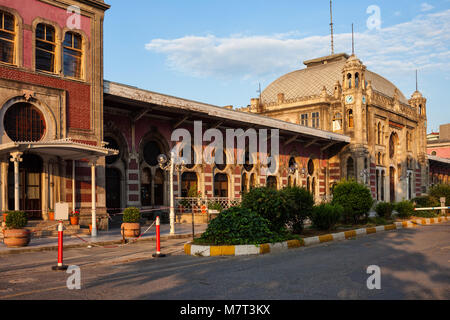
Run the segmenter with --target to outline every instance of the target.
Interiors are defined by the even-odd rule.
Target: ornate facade
[[[339,168],[341,178],[353,178],[370,186],[375,199],[382,201],[399,201],[403,199],[410,199],[427,192],[429,170],[426,149],[426,99],[416,90],[408,101],[396,86],[381,76],[368,70],[355,55],[337,54],[304,62],[307,68],[287,74],[276,80],[263,91],[260,99],[252,99],[250,106],[242,111],[254,113],[349,136],[352,141],[332,160]]]

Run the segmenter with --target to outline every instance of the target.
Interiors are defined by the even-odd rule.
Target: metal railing
[[[177,214],[186,213],[202,213],[206,214],[209,209],[216,209],[219,204],[222,209],[228,209],[231,207],[239,205],[241,203],[241,199],[234,199],[218,197],[204,198],[198,198],[180,197],[176,197],[175,200],[175,206]]]

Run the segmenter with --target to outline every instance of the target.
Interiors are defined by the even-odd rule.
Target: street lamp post
[[[178,171],[182,169],[185,164],[184,158],[182,159],[180,164],[175,164],[175,153],[171,151],[171,156],[169,160],[166,155],[162,154],[158,156],[158,161],[160,168],[164,170],[169,172],[170,196],[170,209],[169,213],[170,221],[170,233],[171,235],[175,234],[175,221],[174,198],[174,188],[173,177],[175,169]]]

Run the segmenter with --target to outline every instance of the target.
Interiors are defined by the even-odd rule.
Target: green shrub
[[[398,213],[397,216],[401,218],[410,218],[415,212],[413,203],[409,201],[401,201],[403,202],[399,202],[395,205],[395,209]]]
[[[25,227],[27,225],[28,221],[26,213],[22,211],[10,211],[7,216],[6,219],[5,223],[7,228],[10,229],[21,229]]]
[[[123,222],[126,223],[138,223],[140,220],[141,216],[140,211],[138,208],[134,207],[129,207],[124,210],[123,218]]]
[[[284,197],[286,201],[287,217],[287,223],[292,229],[293,233],[302,233],[304,226],[304,222],[311,214],[314,204],[314,200],[312,194],[303,188],[295,187],[289,187],[280,191],[282,197]]]
[[[370,191],[366,186],[353,181],[347,181],[343,180],[334,187],[333,199],[332,203],[340,205],[344,208],[343,219],[346,223],[351,222],[357,224],[361,219],[367,220],[368,214],[374,202]]]
[[[438,200],[438,204],[440,207],[440,199],[441,197],[445,197],[446,199],[446,206],[450,206],[450,185],[444,184],[438,184],[440,185],[436,185],[430,188],[429,195],[432,197],[436,198],[437,202]]]
[[[286,240],[284,235],[275,233],[270,230],[270,222],[266,219],[246,208],[238,207],[234,207],[221,212],[218,217],[212,220],[208,226],[207,230],[202,235],[195,243],[205,243],[217,245],[234,245],[257,244],[280,242]]]
[[[440,203],[439,199],[438,199],[433,196],[427,195],[429,196],[424,196],[418,197],[412,200],[412,201],[418,209],[419,208],[438,207],[439,207]],[[427,218],[436,217],[439,215],[440,211],[436,210],[436,211],[432,210],[429,210],[425,211],[416,211],[414,215],[418,217],[422,217]]]
[[[320,230],[330,230],[334,228],[341,218],[345,209],[340,205],[325,204],[321,204],[321,205],[313,207],[313,209],[310,218],[312,222],[312,226]]]
[[[386,218],[377,216],[375,217],[368,218],[370,222],[375,224],[376,225],[386,225],[390,223],[390,222],[387,221]]]
[[[271,188],[265,187],[251,189],[249,192],[244,194],[241,204],[242,208],[248,209],[253,212],[268,220],[270,229],[275,232],[279,232],[285,230],[288,219],[288,209],[286,196],[281,192]]]
[[[394,209],[392,204],[388,202],[381,202],[377,204],[375,208],[375,212],[376,212],[378,217],[388,219],[390,219],[392,215],[393,209]]]

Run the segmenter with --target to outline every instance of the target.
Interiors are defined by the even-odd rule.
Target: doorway
[[[396,201],[395,196],[395,169],[391,167],[390,170],[390,202],[393,203]]]
[[[19,209],[27,212],[28,219],[33,220],[37,220],[42,219],[41,185],[41,176],[43,168],[43,164],[42,160],[39,156],[32,154],[24,154],[22,162],[19,165]],[[10,161],[8,171],[8,207],[10,210],[14,210],[15,199],[14,198],[14,164]]]
[[[119,170],[114,168],[106,168],[106,204],[108,213],[113,214],[121,212],[121,174]]]

